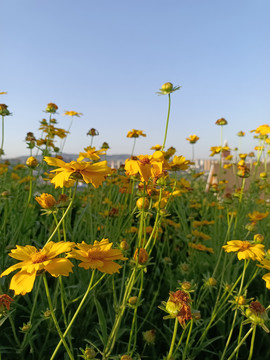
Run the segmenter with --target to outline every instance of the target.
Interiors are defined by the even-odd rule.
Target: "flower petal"
[[[72,271],[72,267],[74,266],[68,259],[64,258],[56,258],[58,259],[53,259],[46,267],[45,265],[45,270],[49,272],[52,276],[57,277],[60,275],[67,276],[68,276],[70,272],[74,272]]]
[[[15,291],[15,295],[20,295],[18,294],[24,295],[32,290],[36,276],[36,272],[31,273],[31,274],[25,271],[20,271],[12,277],[10,285],[10,289]]]

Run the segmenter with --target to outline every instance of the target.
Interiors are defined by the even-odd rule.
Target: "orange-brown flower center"
[[[244,251],[248,249],[250,246],[251,248],[251,244],[247,241],[243,241],[243,243],[242,243],[240,248],[239,251]]]
[[[44,261],[48,260],[48,259],[47,255],[39,251],[40,252],[38,252],[33,255],[32,256],[32,262],[33,264],[40,263],[44,262]]]

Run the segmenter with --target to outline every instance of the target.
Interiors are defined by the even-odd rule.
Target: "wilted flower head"
[[[46,108],[45,111],[45,112],[52,113],[56,113],[57,109],[58,111],[58,107],[57,105],[53,103],[49,103]]]
[[[1,314],[5,312],[6,310],[10,310],[10,306],[11,302],[15,301],[11,297],[6,294],[1,294],[0,297],[0,316],[1,318]]]
[[[8,106],[5,104],[0,104],[0,115],[3,116],[7,116],[12,115],[8,109]]]
[[[215,123],[216,125],[223,126],[228,124],[227,120],[225,118],[222,118],[218,119]]]
[[[53,195],[45,193],[43,193],[39,196],[36,196],[35,199],[39,204],[42,208],[47,209],[49,209],[55,206],[56,205],[56,201]]]
[[[98,136],[99,134],[98,130],[94,129],[96,128],[91,128],[87,133],[87,135],[94,137],[92,136]]]
[[[182,326],[185,326],[185,322],[191,319],[192,317],[190,305],[189,305],[191,301],[190,296],[185,292],[181,290],[177,290],[176,292],[170,292],[170,295],[168,300],[165,304],[165,311],[169,313],[169,316],[165,316],[164,319],[171,318],[177,318],[179,322]]]

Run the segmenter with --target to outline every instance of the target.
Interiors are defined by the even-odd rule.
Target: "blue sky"
[[[1,95],[0,102],[8,105],[14,116],[5,118],[5,140],[4,149],[7,158],[28,154],[24,138],[29,130],[39,137],[39,121],[47,115],[43,111],[50,101],[59,106],[58,127],[68,128],[69,118],[62,116],[65,110],[74,110],[85,114],[80,118],[75,118],[64,151],[68,153],[78,153],[91,143],[86,134],[91,127],[98,129],[100,135],[94,139],[94,144],[98,149],[105,140],[111,147],[109,154],[130,153],[133,141],[125,136],[132,128],[144,130],[148,137],[138,139],[135,154],[150,153],[150,146],[163,142],[168,100],[166,96],[157,96],[155,92],[167,81],[183,87],[172,95],[172,108],[167,141],[167,146],[174,146],[178,153],[191,158],[191,145],[184,139],[192,133],[201,137],[196,145],[195,156],[208,158],[210,146],[220,144],[220,128],[214,124],[218,118],[225,117],[229,123],[224,129],[224,136],[232,147],[238,146],[237,132],[241,130],[248,134],[242,140],[242,151],[252,151],[256,143],[249,131],[262,124],[269,123],[270,67],[270,0],[228,0],[224,1],[210,0],[138,0],[134,1],[122,0],[72,0],[2,0],[1,5],[1,75],[0,91],[7,91],[8,95]]]

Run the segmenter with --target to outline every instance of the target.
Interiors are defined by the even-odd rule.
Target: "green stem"
[[[134,140],[132,149],[131,154],[131,158],[133,156],[136,142],[136,137],[134,137]]]
[[[168,111],[166,125],[165,133],[164,138],[163,144],[161,150],[162,151],[164,150],[167,136],[168,126],[170,114],[171,100],[170,94],[168,94],[169,102],[168,107]]]
[[[3,147],[4,143],[4,116],[2,116],[2,138],[1,142],[0,155],[0,159],[1,157],[4,153]]]
[[[69,204],[62,217],[58,223],[54,230],[48,239],[45,245],[52,240],[53,237],[58,230],[63,221],[70,209],[74,201],[76,193],[78,182],[79,181],[76,181],[74,190],[72,198]]]
[[[47,281],[46,276],[47,275],[43,274],[43,278],[44,284],[49,306],[51,313],[52,318],[57,331],[66,350],[68,355],[71,360],[74,360],[74,358],[64,338],[56,318],[55,315],[51,299],[49,292],[48,284]]]
[[[167,358],[167,360],[171,360],[172,355],[175,342],[176,338],[178,325],[178,320],[176,316],[175,321],[173,335],[171,342],[170,348]]]
[[[63,335],[63,339],[61,338],[50,359],[51,360],[53,360],[56,355],[58,350],[62,343],[65,337],[68,333],[75,320],[83,305],[90,291],[105,277],[106,273],[104,273],[98,281],[92,286],[93,280],[94,280],[95,270],[93,270],[91,278],[87,289],[78,307],[66,329]]]
[[[30,170],[30,178],[29,189],[29,193],[28,195],[27,206],[30,202],[32,197],[33,187],[33,171],[31,167]]]
[[[250,350],[248,360],[251,360],[252,358],[254,347],[254,343],[256,332],[256,324],[253,328],[252,337],[250,346]]]
[[[185,360],[187,351],[190,338],[193,326],[194,321],[195,320],[191,319],[191,322],[187,338],[183,354],[182,360]]]
[[[226,360],[231,360],[233,358],[235,354],[242,345],[253,330],[253,328],[251,327],[244,337],[243,337],[241,341],[238,345],[234,350],[230,357]]]

